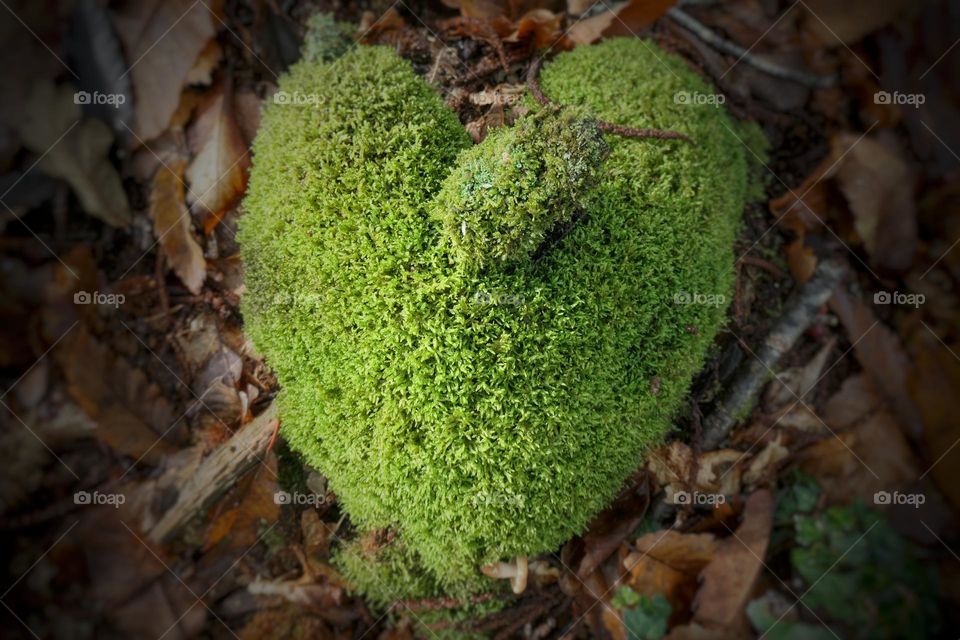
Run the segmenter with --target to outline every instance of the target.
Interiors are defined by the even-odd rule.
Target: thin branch
[[[813,88],[826,88],[834,85],[837,80],[836,76],[820,76],[782,66],[767,59],[756,55],[737,44],[723,38],[703,24],[682,10],[676,7],[672,7],[667,11],[667,15],[681,26],[693,33],[709,45],[724,53],[735,56],[741,61],[767,74]]]
[[[757,358],[750,358],[743,366],[713,412],[703,421],[703,448],[707,451],[717,449],[740,418],[752,409],[762,388],[769,379],[770,370],[775,368],[783,354],[790,350],[811,323],[820,307],[829,300],[845,272],[841,263],[828,260],[820,263],[813,276],[788,302],[785,312],[757,350]]]

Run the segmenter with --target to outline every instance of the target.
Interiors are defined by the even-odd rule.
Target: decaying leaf
[[[902,426],[912,439],[920,439],[923,427],[920,413],[909,394],[907,385],[910,363],[897,335],[882,323],[878,323],[875,314],[866,303],[840,288],[835,293],[830,302],[830,306],[841,320],[854,347],[854,354],[862,366],[868,379],[881,396],[887,399]]]
[[[65,84],[55,88],[52,84],[40,83],[35,86],[28,101],[28,106],[17,130],[26,146],[41,156],[39,167],[48,174],[67,181],[76,194],[86,212],[113,226],[123,227],[129,224],[131,219],[127,198],[119,177],[109,159],[109,151],[113,141],[113,135],[108,126],[99,120],[81,120],[81,111],[74,99],[75,92]]]
[[[200,293],[206,274],[206,264],[201,247],[193,235],[191,217],[184,200],[183,177],[185,162],[181,159],[171,165],[160,165],[154,177],[150,200],[150,215],[153,220],[154,232],[171,267],[187,288],[194,294]]]
[[[960,345],[942,345],[937,336],[921,328],[911,345],[914,358],[914,374],[909,381],[910,391],[921,412],[924,426],[924,438],[932,464],[930,474],[938,487],[954,506],[960,506],[960,447],[956,446],[958,438],[956,402],[960,394],[960,363],[953,354],[960,353]]]
[[[145,0],[124,2],[113,11],[113,19],[130,64],[136,102],[136,134],[144,142],[151,140],[166,129],[179,103],[181,91],[186,84],[198,57],[215,34],[215,19],[206,3],[187,0]]]
[[[839,133],[832,140],[832,155],[843,158],[837,167],[836,183],[848,202],[853,215],[854,227],[869,255],[872,263],[881,268],[893,271],[904,271],[911,265],[918,242],[915,204],[913,192],[915,178],[904,160],[875,138],[856,136],[850,133]]]
[[[816,477],[831,502],[845,504],[859,498],[872,503],[875,491],[895,489],[914,482],[920,475],[921,469],[896,419],[873,389],[872,385],[865,376],[857,375],[846,380],[838,391],[825,405],[824,420],[833,431],[822,440],[799,452],[796,457],[801,469]]]
[[[853,0],[842,3],[836,3],[829,0],[808,0],[802,5],[807,14],[807,28],[824,43],[837,46],[855,43],[865,36],[891,22],[908,7],[912,4],[907,0],[891,0],[887,2],[877,3],[870,0]]]
[[[185,79],[185,84],[190,85],[209,85],[212,81],[212,76],[213,72],[217,67],[223,55],[222,49],[216,40],[211,39],[197,57],[192,68],[189,71]]]
[[[763,560],[768,546],[773,521],[774,501],[771,492],[767,490],[759,490],[750,496],[746,503],[741,524],[731,536],[723,540],[712,559],[701,574],[702,584],[694,603],[694,621],[708,627],[747,632],[750,627],[743,611],[750,598],[757,579],[764,568]]]
[[[155,465],[175,450],[173,444],[183,431],[183,424],[159,387],[147,379],[146,374],[115,354],[105,345],[99,341],[81,324],[68,333],[54,351],[56,359],[62,369],[67,382],[69,394],[97,425],[95,435],[120,453]]]
[[[634,549],[627,554],[622,563],[622,570],[629,572],[623,583],[638,593],[649,596],[662,594],[670,603],[674,613],[688,612],[697,589],[698,575],[712,559],[719,546],[713,535],[685,533],[669,530],[650,532],[636,540],[633,545]]]
[[[664,13],[674,4],[676,0],[629,0],[614,5],[603,12],[578,22],[571,27],[568,33],[570,40],[579,45],[588,44],[606,37],[621,36],[631,36],[652,23]]]
[[[742,452],[732,449],[725,449],[703,453],[696,461],[696,474],[693,478],[691,474],[694,464],[694,456],[691,448],[682,442],[674,441],[656,450],[649,455],[647,465],[658,485],[664,488],[667,501],[674,503],[677,493],[694,491],[712,494],[735,495],[740,492],[741,464],[747,459]]]
[[[830,339],[811,360],[801,367],[796,367],[783,371],[767,387],[764,397],[765,404],[771,409],[777,409],[795,402],[806,397],[819,380],[836,343],[836,339]]]
[[[188,200],[192,211],[205,217],[205,232],[209,232],[238,200],[245,190],[249,163],[249,151],[234,116],[232,94],[225,82],[208,93],[198,111],[197,119],[188,131],[188,140],[191,151],[195,154],[185,172],[190,185]]]
[[[820,233],[826,220],[833,217],[843,223],[846,216],[852,219],[851,241],[862,243],[874,266],[891,271],[904,271],[911,265],[918,243],[913,173],[902,158],[877,137],[841,132],[832,137],[830,152],[799,188],[769,202],[771,211],[784,226],[795,234],[796,238],[786,249],[792,274],[801,282],[809,278],[816,263],[812,250],[803,244],[807,233]],[[839,199],[850,212],[830,204]]]

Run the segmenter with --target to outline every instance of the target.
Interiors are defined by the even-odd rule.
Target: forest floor
[[[737,286],[727,325],[666,442],[647,456],[614,504],[559,550],[531,560],[528,588],[497,613],[463,627],[499,638],[847,638],[956,637],[960,576],[960,433],[956,419],[960,389],[960,89],[960,14],[945,0],[905,3],[750,0],[504,1],[301,3],[283,0],[3,3],[5,101],[0,107],[0,312],[2,569],[0,618],[9,638],[404,638],[441,635],[450,629],[418,626],[418,612],[456,605],[445,601],[398,602],[385,613],[355,597],[330,562],[331,550],[354,532],[322,478],[287,448],[270,404],[279,384],[245,337],[238,305],[244,285],[235,236],[262,101],[272,97],[279,75],[297,60],[307,18],[318,9],[355,24],[360,43],[393,45],[445,98],[476,141],[516,117],[531,59],[616,36],[644,37],[679,55],[717,87],[716,98],[736,117],[759,123],[771,142],[765,170],[766,198],[747,207],[736,251]],[[304,487],[316,501],[290,505],[277,496]]]

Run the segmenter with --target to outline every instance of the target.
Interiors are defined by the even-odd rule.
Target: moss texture
[[[323,473],[360,529],[393,528],[437,588],[449,593],[477,591],[480,564],[550,550],[583,528],[666,431],[725,316],[733,279],[733,241],[748,188],[746,152],[735,136],[736,124],[716,106],[677,103],[676,92],[713,91],[679,59],[642,40],[616,39],[559,55],[541,74],[545,93],[585,118],[686,132],[695,142],[606,138],[610,156],[596,167],[603,146],[572,120],[547,142],[536,131],[556,131],[565,111],[538,116],[538,107],[512,129],[497,131],[474,149],[457,118],[437,94],[388,48],[356,47],[332,63],[301,62],[280,80],[280,90],[317,96],[307,104],[267,104],[254,148],[254,162],[239,236],[248,275],[243,310],[248,332],[284,384],[279,400],[285,438]],[[575,209],[583,213],[542,256],[531,253],[555,224],[568,220]],[[388,590],[403,599],[424,585],[413,575]],[[563,145],[581,150],[576,163],[557,162]],[[369,593],[378,587],[355,572],[352,577]],[[494,179],[477,182],[484,171]]]
[[[465,269],[474,270],[508,265],[530,259],[546,240],[552,230],[572,221],[580,206],[580,199],[595,182],[609,149],[593,122],[572,109],[541,109],[517,122],[515,126],[495,129],[484,142],[464,152],[432,204],[431,212],[443,225],[445,240],[455,261]]]

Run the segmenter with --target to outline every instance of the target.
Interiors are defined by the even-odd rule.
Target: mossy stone
[[[334,62],[303,61],[281,78],[280,90],[313,96],[308,102],[267,104],[254,147],[254,160],[239,233],[248,284],[242,307],[248,333],[284,385],[278,399],[284,437],[324,474],[359,529],[392,528],[439,590],[455,594],[483,589],[477,567],[492,561],[553,550],[605,506],[668,428],[725,317],[733,282],[733,241],[748,191],[746,150],[737,139],[738,125],[718,106],[674,100],[678,92],[713,92],[683,61],[644,40],[614,39],[559,55],[542,70],[545,94],[579,117],[566,125],[574,141],[576,124],[590,119],[680,131],[694,140],[636,140],[607,135],[584,146],[586,159],[602,151],[605,160],[578,168],[545,157],[531,170],[515,169],[526,183],[503,182],[483,193],[458,192],[459,175],[508,147],[513,157],[557,152],[558,146],[533,136],[539,106],[510,130],[495,132],[475,149],[456,116],[392,49],[355,46]],[[494,231],[490,241],[463,248],[451,242],[452,208]],[[553,225],[566,222],[578,216],[551,245],[540,251]]]

